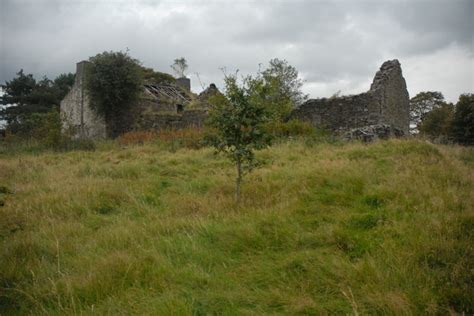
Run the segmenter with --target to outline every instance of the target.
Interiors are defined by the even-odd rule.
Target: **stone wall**
[[[380,120],[380,110],[378,105],[375,101],[373,95],[369,93],[358,94],[360,95],[333,98],[311,99],[306,102],[298,108],[291,114],[291,118],[294,118],[312,123],[315,127],[324,128],[335,131],[347,130],[351,128],[377,124]]]
[[[180,129],[190,127],[202,127],[207,116],[207,112],[204,110],[186,110],[182,113],[146,112],[138,113],[133,129],[136,130],[147,130]]]
[[[150,94],[145,90],[141,95],[140,98],[134,108],[137,108],[138,111],[145,112],[166,112],[177,113],[177,108],[176,101],[170,100],[166,100],[163,98],[159,100],[156,97],[148,95]]]
[[[357,95],[331,98],[313,99],[309,100],[293,111],[290,117],[305,121],[309,121],[316,127],[320,127],[339,132],[343,132],[367,126],[386,125],[394,130],[401,131],[408,136],[409,122],[409,97],[406,86],[398,60],[386,61],[377,73],[368,92]]]
[[[144,89],[137,103],[133,105],[129,114],[121,120],[120,133],[140,129],[153,129],[180,128],[192,126],[202,126],[205,116],[205,111],[193,110],[188,110],[178,113],[178,110],[184,110],[184,104],[179,108],[179,101],[163,98],[157,98]],[[104,118],[97,116],[90,106],[89,98],[86,91],[84,82],[85,68],[88,61],[77,62],[75,83],[67,95],[61,102],[60,108],[64,131],[72,131],[74,138],[87,138],[98,139],[107,137],[107,130],[111,131],[112,126],[107,126]]]
[[[382,131],[380,136],[408,134],[409,128],[409,98],[406,86],[398,60],[386,61],[377,73],[369,91],[358,95],[331,98],[313,99],[307,101],[291,113],[290,118],[311,122],[314,126],[326,128],[347,135],[362,135],[366,138],[370,138],[371,131]],[[204,123],[207,113],[205,109],[192,109],[181,106],[174,100],[162,100],[151,96],[144,91],[138,103],[133,106],[130,114],[124,122],[123,132],[132,130],[181,128],[192,127],[201,127]],[[87,62],[77,63],[76,79],[74,85],[61,104],[61,112],[65,129],[71,127],[75,129],[77,137],[94,138],[106,138],[106,125],[104,119],[97,117],[89,105],[89,101],[84,88],[84,68]],[[214,84],[199,96],[198,100],[218,91]]]
[[[84,88],[84,76],[86,61],[77,63],[76,75],[74,85],[64,99],[60,102],[60,109],[63,126],[63,130],[68,131],[72,129],[75,137],[80,138],[92,138],[94,139],[106,137],[106,125],[104,119],[96,115],[94,111],[90,108],[90,104],[88,96]]]

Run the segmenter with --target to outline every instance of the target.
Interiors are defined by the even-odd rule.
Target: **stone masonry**
[[[315,99],[310,99],[292,112],[290,118],[297,119],[310,122],[315,127],[324,128],[334,131],[346,139],[361,139],[365,141],[394,136],[409,135],[409,97],[400,64],[397,60],[385,61],[375,76],[369,91],[361,94],[349,96]],[[123,127],[123,131],[150,129],[184,128],[192,126],[201,127],[207,115],[206,108],[196,109],[189,106],[192,94],[189,90],[189,79],[181,78],[180,84],[155,86],[144,84],[144,90],[140,99],[132,108],[127,125]],[[71,90],[61,103],[61,112],[64,128],[72,128],[76,137],[87,138],[105,138],[107,128],[104,119],[96,115],[89,105],[89,101],[84,86],[84,67],[88,62],[84,61],[77,64],[76,80]],[[204,104],[209,96],[219,91],[213,84],[198,96],[193,97],[197,101]]]
[[[202,127],[207,111],[187,108],[191,100],[190,83],[189,78],[179,78],[176,84],[167,83],[158,85],[146,83],[138,100],[131,108],[121,127],[121,133],[135,130],[154,129],[182,128],[194,126]],[[87,138],[98,139],[107,137],[107,124],[103,118],[95,114],[90,105],[89,98],[84,84],[85,68],[88,62],[84,61],[77,63],[75,83],[67,95],[61,102],[60,108],[63,125],[63,130],[72,131],[74,138]]]
[[[85,67],[88,61],[82,61],[77,63],[76,76],[74,84],[69,92],[61,102],[60,107],[61,116],[63,124],[63,130],[71,130],[76,138],[106,138],[106,127],[105,120],[97,115],[95,113],[90,107],[89,99],[84,87]]]
[[[371,139],[377,138],[377,135],[366,135],[367,133],[376,133],[382,131],[379,136],[383,138],[391,136],[409,135],[409,97],[405,80],[402,75],[401,67],[398,60],[391,60],[383,63],[380,69],[376,74],[369,91],[358,95],[309,100],[293,111],[290,117],[310,122],[316,127],[325,128],[342,134],[347,138],[354,138],[350,135],[365,135],[364,138]]]

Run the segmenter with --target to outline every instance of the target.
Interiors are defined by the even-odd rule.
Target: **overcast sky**
[[[239,69],[241,73],[256,73],[259,63],[265,64],[273,57],[287,60],[298,69],[305,82],[304,89],[313,98],[329,96],[340,90],[344,95],[368,91],[373,76],[384,60],[398,58],[401,64],[411,97],[420,91],[432,90],[441,91],[449,101],[455,101],[462,92],[474,92],[474,0],[411,0],[385,1],[379,0],[289,1],[152,1],[0,0],[0,82],[11,79],[20,68],[40,78],[43,74],[53,78],[61,72],[75,72],[75,63],[106,50],[130,50],[130,54],[145,65],[160,71],[171,72],[170,65],[175,58],[183,56],[188,60],[193,92],[202,90],[195,75],[197,71],[205,85],[215,82],[218,86],[222,86],[222,74],[219,68],[226,67],[228,71]]]

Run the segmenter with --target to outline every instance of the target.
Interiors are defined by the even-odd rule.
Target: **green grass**
[[[321,144],[294,140],[280,143],[257,154],[265,163],[245,179],[241,207],[237,208],[233,199],[234,167],[209,149],[169,149],[158,144],[123,147],[111,142],[97,145],[96,151],[4,153],[0,155],[0,209],[0,314],[147,314],[151,315],[304,314],[445,314],[457,312],[474,313],[474,177],[472,149],[453,146],[437,146],[418,141],[396,140],[368,144]]]

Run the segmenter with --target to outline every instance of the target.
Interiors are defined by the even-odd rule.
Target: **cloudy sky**
[[[20,0],[0,0],[0,83],[13,78],[19,68],[38,77],[45,75],[52,78],[62,72],[74,72],[76,62],[106,50],[130,50],[130,54],[146,66],[171,73],[170,65],[175,58],[183,56],[188,60],[192,87],[195,92],[202,90],[194,73],[199,73],[204,85],[215,82],[219,87],[222,83],[221,67],[226,67],[228,71],[239,69],[241,73],[255,73],[260,63],[264,64],[274,57],[287,60],[298,69],[305,82],[304,89],[312,98],[330,96],[340,89],[343,94],[359,93],[368,90],[374,74],[384,60],[397,58],[401,63],[411,97],[420,91],[433,90],[441,91],[449,101],[455,101],[462,92],[474,92],[474,53],[473,44],[474,22],[474,0],[360,0],[337,0],[219,1],[215,0],[179,1]]]

